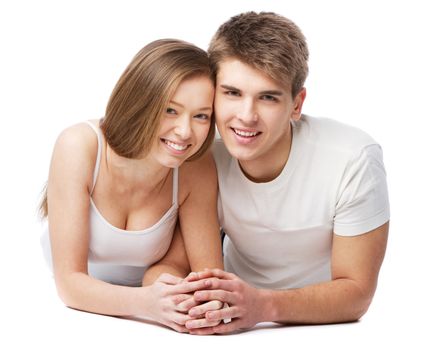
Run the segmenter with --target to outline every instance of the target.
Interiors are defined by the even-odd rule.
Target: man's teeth
[[[244,131],[236,129],[233,129],[235,133],[239,135],[239,136],[250,137],[256,136],[258,133],[257,131],[251,132]]]
[[[185,150],[188,146],[189,145],[179,145],[168,140],[165,140],[165,143],[169,146],[176,150],[181,151]]]

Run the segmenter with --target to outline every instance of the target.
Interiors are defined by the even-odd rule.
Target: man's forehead
[[[251,85],[261,91],[278,91],[287,92],[291,91],[291,85],[287,82],[281,82],[272,78],[269,74],[238,59],[235,58],[222,61],[218,64],[217,77],[217,86],[224,85],[228,87],[232,87],[239,90]]]

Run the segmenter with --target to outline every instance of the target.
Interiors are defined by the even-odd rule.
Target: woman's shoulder
[[[192,190],[196,189],[200,189],[204,187],[208,188],[213,186],[217,187],[217,175],[216,168],[213,157],[211,151],[207,151],[202,157],[195,160],[186,162],[180,166],[179,170],[179,174],[180,192],[189,194]]]
[[[195,176],[211,177],[216,175],[216,170],[213,156],[211,151],[207,151],[203,156],[195,160],[186,162],[179,168],[180,173],[180,177],[187,178],[191,179],[193,182]]]
[[[192,198],[198,197],[208,199],[212,193],[216,193],[217,189],[217,175],[216,168],[211,151],[207,151],[202,157],[192,161],[185,162],[179,169],[179,201],[181,205],[188,196],[192,193]]]
[[[95,153],[95,157],[96,156],[98,145],[98,140],[97,135],[93,129],[86,122],[82,122],[70,126],[61,131],[56,140],[54,148],[54,152],[59,152],[62,154],[70,156],[77,155],[88,155],[91,159]],[[92,124],[97,127],[93,121]]]
[[[90,169],[94,167],[96,161],[98,149],[98,138],[95,132],[85,121],[65,128],[58,136],[54,147],[52,160],[55,167],[66,170],[70,170],[70,168],[81,168],[83,173],[84,168]]]
[[[70,126],[62,130],[58,136],[56,141],[56,145],[66,146],[69,145],[69,146],[86,147],[92,145],[97,142],[97,136],[95,132],[91,128],[88,122],[81,122]],[[90,122],[96,127],[97,127],[94,122]]]

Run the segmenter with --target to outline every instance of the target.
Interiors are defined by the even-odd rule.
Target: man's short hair
[[[280,84],[290,87],[293,99],[302,88],[308,73],[308,60],[309,54],[305,37],[299,28],[290,20],[280,15],[270,12],[246,12],[233,17],[220,26],[210,43],[208,51],[211,67],[216,76],[220,62],[230,58],[235,58],[265,73]]]

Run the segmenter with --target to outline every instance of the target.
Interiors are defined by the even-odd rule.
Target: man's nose
[[[256,107],[252,99],[248,98],[248,99],[243,100],[239,110],[237,114],[237,118],[241,120],[243,123],[248,124],[254,124],[258,119],[258,115],[256,109]]]

